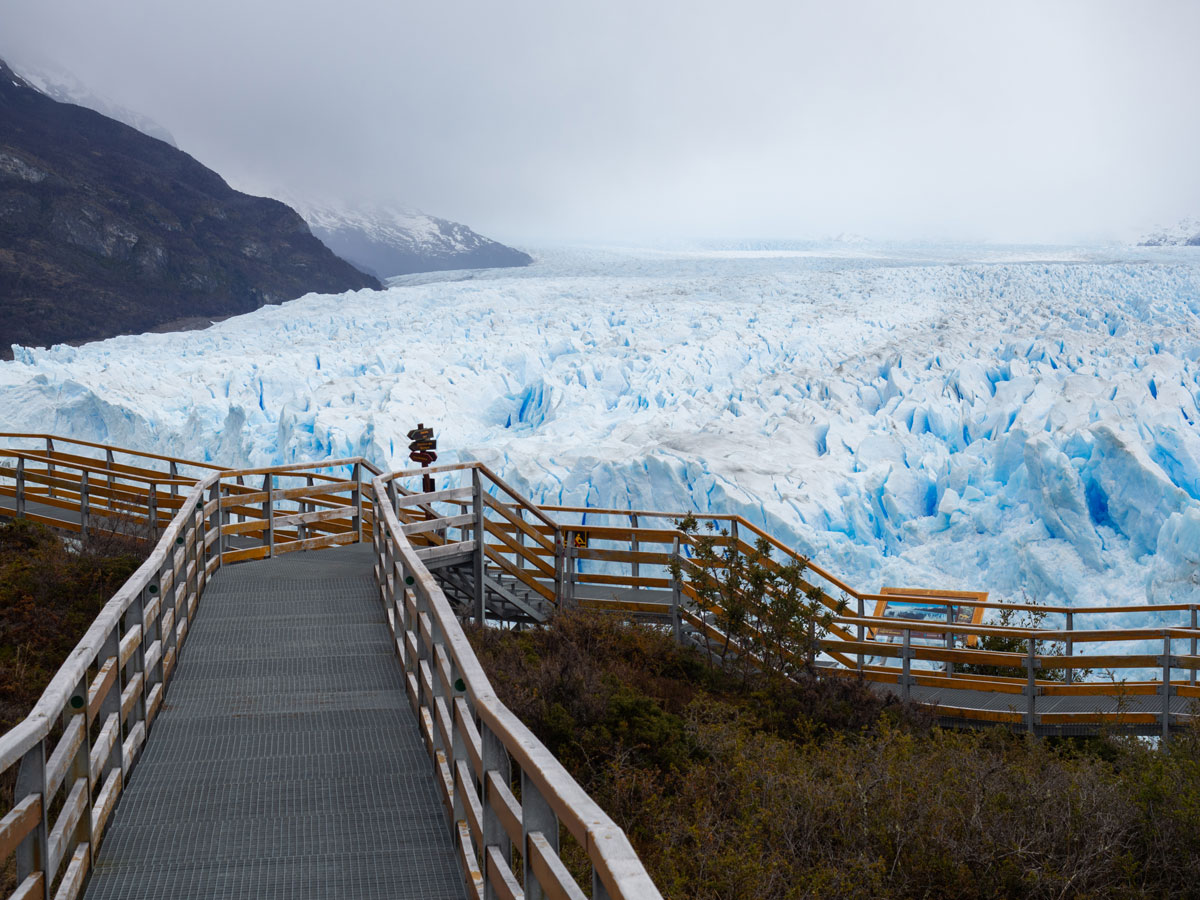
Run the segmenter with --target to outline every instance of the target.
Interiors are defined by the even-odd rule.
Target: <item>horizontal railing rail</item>
[[[79,895],[118,800],[128,782],[157,714],[207,581],[222,564],[245,558],[360,541],[370,534],[374,513],[361,474],[378,475],[378,469],[361,458],[231,471],[217,467],[200,481],[60,453],[0,448],[0,498],[14,501],[4,512],[86,535],[90,530],[124,528],[131,522],[145,530],[131,536],[156,540],[147,559],[107,603],[50,682],[29,714],[0,738],[0,778],[13,785],[12,801],[0,817],[0,865],[11,861],[17,881],[11,898],[73,898]],[[254,554],[233,545],[244,540],[235,521],[257,520],[269,534],[255,536]],[[270,483],[256,489],[243,483],[260,475]],[[34,504],[47,509],[47,515],[32,512]],[[327,474],[338,467],[349,475]]]
[[[427,570],[405,532],[387,488],[395,479],[375,478],[374,489],[381,527],[376,532],[377,575],[381,597],[405,671],[410,701],[422,724],[426,744],[440,775],[439,790],[457,839],[463,871],[473,897],[579,897],[583,895],[560,857],[560,826],[579,843],[592,866],[591,896],[595,898],[656,898],[660,895],[625,836],[519,719],[499,700],[439,584]],[[491,477],[483,467],[471,467],[476,515],[482,515],[481,476]],[[513,847],[522,860],[520,877],[513,871]]]
[[[582,897],[561,858],[560,829],[579,843],[591,865],[593,897],[658,897],[627,839],[495,695],[459,624],[459,617],[541,622],[564,606],[580,605],[648,619],[699,642],[724,640],[721,607],[703,599],[695,585],[725,564],[696,559],[697,538],[678,529],[683,514],[657,511],[538,506],[479,462],[386,472],[360,458],[238,469],[39,434],[1,435],[33,446],[0,448],[0,511],[87,535],[93,530],[120,530],[155,544],[148,560],[109,602],[26,719],[0,739],[0,770],[16,784],[13,800],[0,819],[0,859],[15,856],[19,896],[76,896],[157,712],[206,581],[223,564],[371,540],[380,592],[470,889],[480,896],[518,897],[539,889],[549,896]],[[1200,701],[1197,603],[1073,607],[988,599],[987,594],[919,589],[860,591],[740,516],[695,514],[714,525],[717,550],[750,555],[763,543],[767,569],[803,564],[802,589],[825,606],[827,630],[789,664],[836,677],[854,677],[893,686],[903,698],[930,687],[941,717],[1040,728],[1119,725],[1169,732],[1196,718],[1179,703]],[[472,602],[453,608],[432,570],[470,566]],[[738,652],[751,662],[767,638],[752,621]],[[1155,616],[1152,625],[1105,627],[1104,617]],[[879,614],[884,608],[925,608],[924,619]],[[1039,706],[1038,699],[1090,698],[1063,709]],[[999,613],[1004,622],[979,621],[979,612]],[[1001,699],[971,705],[975,694]],[[426,476],[441,483],[426,491]]]

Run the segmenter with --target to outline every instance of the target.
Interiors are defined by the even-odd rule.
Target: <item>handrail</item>
[[[0,822],[0,831],[21,840],[17,873],[78,888],[156,712],[206,579],[223,563],[371,539],[375,543],[379,588],[406,672],[406,686],[433,758],[469,887],[495,886],[501,896],[514,891],[507,842],[520,845],[528,879],[547,879],[572,897],[557,850],[559,822],[578,839],[592,863],[596,897],[658,897],[626,837],[494,693],[445,595],[423,560],[474,562],[477,621],[485,616],[485,591],[498,591],[522,615],[540,621],[557,606],[577,603],[670,619],[678,635],[685,623],[698,634],[719,634],[710,610],[683,603],[699,599],[691,584],[660,576],[696,540],[673,526],[683,513],[535,505],[479,461],[385,472],[361,457],[238,469],[45,435],[0,435],[104,449],[106,461],[34,449],[0,448],[0,457],[17,458],[16,466],[0,466],[0,479],[17,478],[17,488],[0,486],[0,495],[49,505],[78,511],[86,529],[90,489],[92,514],[120,518],[127,509],[146,512],[157,540],[150,557],[106,605],[25,719],[0,739],[0,771],[19,766],[14,807]],[[815,645],[839,666],[827,672],[897,685],[906,698],[914,686],[975,689],[1023,698],[1024,709],[1005,712],[942,704],[941,714],[999,722],[1063,724],[1113,721],[1160,726],[1164,735],[1190,716],[1171,710],[1171,697],[1200,697],[1199,604],[1174,603],[1110,607],[1070,607],[996,601],[922,590],[859,592],[741,516],[705,513],[699,517],[730,523],[721,544],[748,553],[757,537],[859,605],[853,614],[822,589],[818,597],[835,611],[828,634]],[[1066,615],[1067,628],[880,617],[866,613],[865,602],[936,604],[947,608],[1006,610]],[[1076,713],[1042,712],[1035,704],[1037,696],[1111,696],[1161,697],[1157,711]],[[1190,611],[1190,624],[1075,630],[1075,615]],[[1126,681],[1115,687],[1074,680],[1076,670],[1087,667],[1161,671],[1160,681]],[[444,473],[470,473],[469,484],[402,501],[404,479]],[[114,452],[209,470],[202,480],[164,475],[113,463]],[[1074,654],[1074,644],[1161,641],[1162,653]],[[1021,653],[955,647],[955,638],[999,637],[1025,645]],[[556,522],[555,513],[629,517],[631,526]],[[989,666],[996,676],[954,672],[959,663]],[[631,566],[631,575],[581,567],[593,563]],[[638,528],[639,518],[672,520],[669,527]],[[601,598],[608,588],[631,588],[624,600]],[[913,643],[920,634],[940,635],[946,645]],[[520,804],[512,791],[511,762],[521,777]],[[1041,650],[1042,641],[1064,642],[1066,654]],[[91,830],[72,825],[90,807]],[[276,487],[276,478],[308,481],[299,487]],[[1172,641],[1189,641],[1190,654],[1173,653]],[[72,528],[65,520],[30,515],[37,520]],[[349,466],[350,477],[321,473]],[[1044,677],[1055,670],[1067,673],[1061,682]],[[262,486],[243,484],[251,476],[262,476]],[[879,640],[885,630],[903,641]]]
[[[559,821],[580,842],[592,863],[595,880],[612,900],[661,898],[625,835],[526,726],[499,700],[442,590],[409,543],[387,495],[387,478],[372,479],[382,528],[377,533],[380,590],[407,669],[420,677],[409,679],[415,710],[435,720],[426,735],[449,779],[442,781],[457,831],[476,839],[474,852],[478,858],[478,880],[475,892],[481,896],[485,885],[506,885],[513,876],[507,869],[509,853],[490,854],[503,840],[485,819],[476,830],[467,823],[468,807],[477,801],[485,818],[496,802],[492,792],[508,790],[508,764],[497,758],[498,751],[508,755],[519,767],[522,783],[520,810],[522,856],[526,861],[525,878],[537,877],[530,863],[537,853],[534,839],[538,835],[557,851]],[[464,765],[473,765],[481,786],[479,798],[466,799],[462,795],[472,786],[470,780],[456,777]],[[470,721],[460,715],[459,700],[465,700]],[[553,895],[567,895],[568,888],[560,883]],[[443,673],[445,652],[452,670]],[[436,668],[436,677],[426,674],[431,664]],[[487,471],[476,463],[464,467]]]
[[[141,451],[95,442],[42,433],[0,432],[0,438],[8,438],[50,441],[60,441],[64,443],[106,450],[131,456],[176,463],[216,471],[222,470],[225,468],[216,464]]]

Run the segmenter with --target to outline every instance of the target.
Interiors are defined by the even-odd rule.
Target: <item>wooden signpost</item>
[[[410,441],[409,447],[411,460],[423,467],[431,466],[437,459],[436,449],[437,443],[434,437],[432,428],[427,428],[420,422],[415,429],[409,431],[407,435]],[[427,474],[423,476],[423,491],[428,493],[435,491],[435,482],[431,475]]]

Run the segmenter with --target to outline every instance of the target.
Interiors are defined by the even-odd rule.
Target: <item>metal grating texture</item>
[[[466,895],[429,759],[405,695],[401,669],[392,650],[373,578],[369,544],[223,567],[206,590],[161,711],[102,847],[86,895],[89,900],[156,898],[398,898],[442,900]]]

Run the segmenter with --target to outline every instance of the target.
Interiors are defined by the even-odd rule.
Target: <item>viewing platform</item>
[[[16,782],[13,802],[0,821],[0,854],[15,858],[17,898],[259,897],[592,898],[607,900],[660,897],[626,836],[495,694],[461,627],[462,621],[535,628],[569,605],[611,612],[671,631],[681,644],[724,641],[722,611],[696,588],[695,538],[677,527],[683,513],[537,506],[479,463],[384,473],[362,458],[239,470],[44,435],[7,435],[0,456],[0,515],[40,521],[68,535],[117,530],[152,547],[149,558],[107,604],[26,719],[0,738],[0,769]],[[1105,729],[1167,737],[1194,721],[1199,663],[1195,604],[1131,605],[1147,624],[1123,629],[1084,628],[1087,618],[1113,609],[1001,603],[982,593],[902,589],[860,592],[740,516],[704,514],[717,525],[721,547],[747,555],[766,545],[771,566],[803,563],[803,589],[828,611],[829,627],[812,646],[807,665],[820,676],[856,678],[930,709],[945,726],[997,725],[1041,735],[1092,734]],[[988,609],[1049,616],[1045,626],[999,626],[982,621]],[[569,842],[591,868],[581,883],[559,856]],[[753,633],[739,652],[758,665]],[[989,637],[1024,649],[988,650]]]

